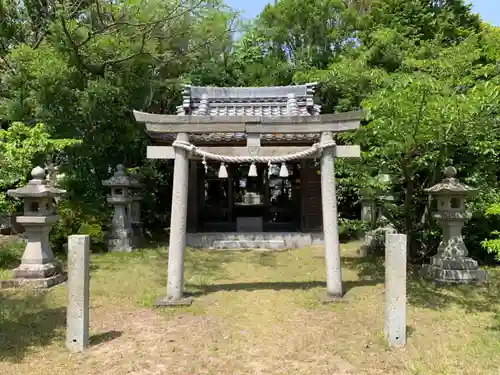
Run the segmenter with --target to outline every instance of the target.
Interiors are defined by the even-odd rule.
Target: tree
[[[83,143],[68,150],[59,169],[66,175],[67,188],[76,207],[61,211],[65,225],[74,233],[80,225],[77,219],[65,220],[65,215],[73,218],[75,213],[100,216],[96,222],[103,223],[107,221],[106,192],[100,181],[109,177],[110,169],[121,163],[131,168],[149,164],[145,159],[145,147],[148,140],[142,126],[136,123],[131,113],[133,109],[172,114],[181,99],[181,84],[190,79],[190,75],[228,47],[235,13],[218,0],[182,0],[160,1],[129,0],[120,2],[104,0],[80,1],[76,2],[49,0],[51,15],[46,21],[44,37],[39,43],[31,43],[35,31],[33,22],[26,15],[31,13],[29,2],[10,2],[9,24],[18,28],[10,34],[2,28],[1,40],[9,40],[1,56],[5,63],[0,71],[0,119],[5,129],[18,120],[28,124],[43,122],[52,138],[80,139]],[[163,165],[154,165],[155,171],[149,182],[153,191],[167,189],[162,185],[169,173]],[[163,212],[145,216],[153,222],[163,220]],[[156,203],[147,201],[144,205],[154,207]],[[152,193],[145,198],[155,201]]]
[[[46,159],[51,157],[80,142],[72,139],[55,139],[51,138],[44,124],[40,123],[33,126],[24,124],[19,122],[15,122],[6,130],[0,130],[0,213],[12,212],[15,208],[15,203],[7,198],[5,194],[5,190],[15,188],[25,183],[34,164],[37,163],[44,166]]]
[[[482,35],[471,37],[459,45],[443,49],[436,59],[408,59],[404,65],[411,67],[412,73],[394,73],[384,86],[362,104],[369,112],[370,123],[358,133],[364,149],[368,150],[363,157],[365,166],[369,169],[387,168],[396,178],[395,185],[402,188],[401,206],[391,216],[391,221],[396,228],[410,236],[414,253],[425,246],[425,239],[417,237],[429,228],[431,219],[429,201],[423,189],[437,183],[445,166],[452,164],[458,165],[461,176],[465,181],[480,188],[485,195],[498,186],[498,168],[490,165],[499,161],[500,149],[500,139],[497,133],[500,99],[499,74],[494,61],[481,61],[489,49],[490,38],[497,36],[485,31]]]
[[[472,34],[480,32],[481,26],[479,16],[471,12],[471,4],[466,4],[464,0],[372,0],[365,3],[365,11],[359,21],[360,32],[358,36],[362,42],[369,46],[372,42],[373,30],[388,28],[396,31],[405,38],[420,41],[430,41],[437,40],[444,45],[450,46],[462,41]],[[357,10],[357,1],[353,5]]]

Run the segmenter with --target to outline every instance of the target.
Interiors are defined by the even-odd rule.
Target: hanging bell
[[[248,174],[249,177],[256,177],[258,176],[257,171],[257,169],[255,163],[251,163]]]
[[[287,178],[289,175],[288,170],[285,163],[282,163],[281,166],[279,174],[279,177],[283,178]]]
[[[208,166],[205,156],[203,156],[202,163],[202,164],[204,167],[205,173],[209,172],[208,171]]]
[[[224,163],[221,163],[218,173],[218,178],[219,178],[223,179],[228,178],[228,174],[227,169]]]

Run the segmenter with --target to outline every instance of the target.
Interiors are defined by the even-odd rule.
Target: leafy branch
[[[118,17],[109,12],[110,17],[106,17],[99,0],[95,0],[95,12],[99,25],[90,25],[79,21],[75,29],[71,29],[67,21],[75,21],[70,15],[60,14],[59,19],[66,44],[69,48],[74,59],[78,66],[94,75],[103,76],[107,68],[133,59],[146,54],[155,61],[160,61],[164,64],[168,64],[172,59],[165,61],[164,57],[169,54],[153,53],[146,49],[147,43],[153,40],[158,27],[161,27],[161,37],[156,37],[157,41],[167,36],[172,39],[178,36],[185,36],[185,30],[175,33],[173,29],[175,19],[180,19],[194,13],[197,9],[201,7],[204,0],[198,0],[193,4],[187,5],[187,0],[180,1],[162,17],[145,22],[134,22],[129,19],[138,16],[138,10],[135,15],[128,12],[123,8],[119,10]],[[137,50],[124,56],[108,59],[101,62],[88,62],[82,49],[91,41],[106,34],[117,34],[122,27],[132,29],[131,33],[139,39],[139,45]],[[192,51],[214,42],[222,35],[217,35],[189,49]],[[80,28],[86,29],[86,37],[79,42],[75,36]],[[228,33],[227,29],[221,33]]]

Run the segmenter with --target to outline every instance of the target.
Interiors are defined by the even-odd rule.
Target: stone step
[[[273,250],[284,249],[286,245],[284,240],[215,240],[212,245],[212,249],[269,249]]]

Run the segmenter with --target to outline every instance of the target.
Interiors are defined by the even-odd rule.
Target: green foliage
[[[489,234],[490,239],[486,239],[481,242],[481,246],[489,253],[494,255],[497,261],[500,261],[500,230],[494,230]],[[485,217],[494,217],[497,221],[498,229],[500,226],[500,202],[495,202],[486,208],[485,213]]]
[[[368,230],[368,225],[364,221],[358,220],[339,218],[339,235],[340,241],[344,242],[348,242],[350,241],[359,239],[362,235],[364,233]]]
[[[17,267],[20,262],[25,246],[25,244],[21,242],[15,242],[9,241],[8,243],[4,243],[0,245],[0,269],[11,269]]]
[[[497,169],[490,167],[492,160],[498,160],[500,148],[499,139],[495,131],[497,127],[497,111],[499,100],[498,72],[492,69],[492,63],[488,62],[478,65],[476,60],[483,52],[483,41],[474,35],[459,45],[442,49],[433,58],[407,57],[403,64],[406,71],[391,73],[382,86],[363,102],[363,106],[368,112],[369,123],[358,132],[357,138],[363,148],[363,163],[368,172],[378,168],[389,170],[399,188],[403,188],[400,201],[390,217],[392,223],[398,230],[408,234],[414,243],[413,248],[430,252],[428,234],[435,225],[430,215],[431,206],[424,189],[438,182],[446,165],[453,164],[458,166],[462,180],[483,190],[494,189],[498,184],[496,176]],[[488,80],[478,79],[484,75],[487,70],[489,75]],[[490,37],[484,33],[483,37]]]
[[[488,216],[500,216],[500,203],[494,203],[488,207],[485,212],[485,215]]]
[[[369,34],[370,30],[386,27],[396,31],[408,39],[423,41],[436,40],[445,45],[451,45],[462,40],[471,34],[480,30],[480,21],[478,16],[471,12],[471,5],[462,0],[447,0],[439,1],[417,0],[375,0],[370,2],[369,8],[360,21],[362,28],[362,36],[369,43],[373,34]]]
[[[5,189],[14,188],[25,183],[35,162],[44,165],[46,157],[51,156],[79,143],[77,140],[60,138],[58,139],[51,138],[44,124],[39,123],[32,126],[24,124],[20,122],[13,122],[6,131],[0,128],[0,212],[12,212],[15,206],[15,202],[6,198]]]
[[[50,235],[50,239],[55,251],[59,252],[63,252],[69,235],[76,234],[89,234],[91,241],[92,251],[99,251],[104,249],[104,231],[110,220],[110,210],[103,204],[100,208],[95,209],[88,205],[84,205],[67,198],[59,201],[58,206],[58,214],[60,218],[58,222],[54,225]]]
[[[496,236],[497,238],[482,241],[481,244],[488,252],[489,253],[494,254],[496,259],[500,262],[500,231],[495,231],[491,232],[491,236]]]
[[[57,161],[59,172],[65,175],[64,187],[68,192],[68,203],[60,202],[60,221],[51,233],[56,248],[61,249],[67,235],[78,231],[83,223],[102,227],[109,222],[109,211],[105,198],[107,191],[100,182],[109,177],[110,169],[120,163],[130,167],[141,166],[145,161],[145,147],[148,140],[142,126],[134,122],[131,109],[170,113],[180,101],[181,83],[220,65],[221,53],[230,47],[230,29],[235,16],[233,11],[217,0],[150,1],[134,0],[116,3],[106,1],[80,2],[77,6],[68,4],[40,9],[31,2],[6,2],[8,16],[0,31],[0,83],[0,120],[5,123],[36,120],[47,124],[47,130],[53,139],[80,139],[82,143],[68,150]],[[154,222],[160,215],[144,215]],[[144,204],[147,210],[155,204]],[[152,196],[159,188],[154,186]],[[44,19],[43,25],[35,20]],[[166,227],[157,220],[156,225]]]
[[[100,224],[96,223],[89,224],[85,222],[80,225],[79,231],[78,229],[78,234],[85,234],[90,236],[92,248],[95,252],[96,249],[104,250],[104,233]]]

